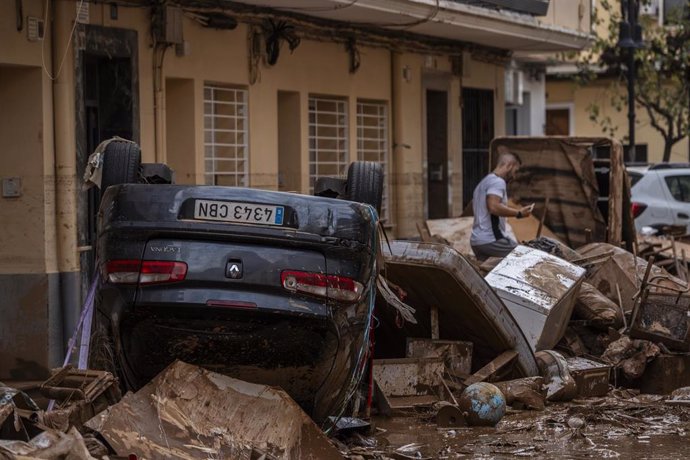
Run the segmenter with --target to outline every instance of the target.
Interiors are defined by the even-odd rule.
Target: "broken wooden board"
[[[383,413],[403,409],[411,409],[417,407],[427,407],[440,400],[443,393],[441,381],[444,369],[444,359],[439,357],[424,358],[381,359],[373,361],[373,375],[378,391],[379,407]]]
[[[426,221],[426,225],[429,235],[433,238],[439,238],[445,241],[458,252],[466,256],[473,254],[470,244],[470,239],[474,217],[459,217],[458,218],[436,219]]]
[[[438,340],[419,338],[407,338],[407,352],[406,354],[408,358],[443,358],[446,368],[456,375],[467,374],[471,374],[473,344],[470,342],[446,340]]]
[[[373,376],[380,388],[386,395],[401,396],[415,396],[433,394],[438,394],[440,385],[440,377],[444,370],[444,363],[442,358],[438,357],[426,358],[378,359],[373,360]]]
[[[141,458],[172,458],[176,459],[209,458],[258,458],[265,454],[268,458],[286,459],[299,458],[343,458],[317,426],[283,390],[238,380],[185,363],[177,360],[136,393],[129,393],[119,402],[87,422],[86,426],[99,432],[120,457],[134,454]]]
[[[485,381],[498,374],[507,366],[512,363],[514,359],[518,356],[517,352],[510,350],[502,353],[497,357],[468,378],[465,380],[464,384],[468,386],[472,385],[472,384]]]
[[[670,239],[653,236],[638,236],[640,245],[644,244],[659,249],[653,252],[657,255],[670,259],[676,259],[681,263],[683,263],[682,256],[684,250],[686,257],[690,256],[690,243],[683,242],[677,240],[673,241]],[[675,254],[672,246],[675,243]]]
[[[439,242],[446,242],[459,252],[465,256],[474,255],[470,244],[470,240],[474,218],[472,217],[456,217],[458,218],[435,219],[426,221],[427,231],[431,239],[442,240]],[[539,220],[533,216],[520,219],[514,218],[507,218],[507,230],[508,236],[518,242],[529,241],[535,239],[539,225]],[[551,238],[560,241],[557,236],[546,227],[542,229],[542,236]],[[510,205],[515,208],[520,207],[512,202]]]

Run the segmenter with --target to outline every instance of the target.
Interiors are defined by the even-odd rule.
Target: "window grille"
[[[323,97],[309,97],[309,192],[313,193],[314,185],[317,178],[325,176],[336,177],[346,177],[348,162],[348,131],[347,100]]]
[[[389,192],[389,158],[388,135],[388,115],[387,104],[380,102],[358,101],[357,106],[357,145],[358,159],[365,161],[372,161],[381,163],[384,174],[384,181],[382,207],[380,216],[383,221],[387,221],[390,217]]]
[[[248,94],[246,90],[206,84],[204,88],[204,136],[205,158],[205,184],[210,185],[235,186],[249,186],[248,175]]]

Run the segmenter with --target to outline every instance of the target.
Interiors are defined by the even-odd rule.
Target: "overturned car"
[[[282,387],[318,422],[324,422],[327,416],[340,413],[361,378],[368,349],[368,335],[374,302],[378,247],[378,216],[375,206],[380,204],[382,177],[378,165],[362,162],[351,165],[345,187],[351,192],[348,198],[364,197],[374,202],[364,203],[324,197],[233,187],[130,183],[138,180],[130,175],[138,146],[123,147],[116,143],[117,148],[104,150],[103,174],[112,184],[103,193],[98,218],[98,254],[100,277],[95,303],[89,366],[113,371],[127,390],[140,388],[177,358],[242,380]],[[123,173],[119,175],[105,169],[114,163]]]

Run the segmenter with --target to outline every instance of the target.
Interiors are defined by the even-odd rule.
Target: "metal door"
[[[448,174],[447,170],[448,162],[448,114],[447,91],[426,90],[426,135],[427,157],[427,199],[428,219],[434,219],[448,217]]]
[[[462,93],[463,107],[462,111],[463,155],[463,208],[471,201],[474,188],[489,171],[489,145],[494,136],[494,92],[490,90],[463,88]]]

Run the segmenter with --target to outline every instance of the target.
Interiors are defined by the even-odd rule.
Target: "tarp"
[[[636,235],[631,211],[630,182],[625,171],[621,143],[612,138],[590,138],[555,136],[541,137],[521,137],[510,136],[494,138],[490,146],[490,166],[494,167],[500,154],[506,152],[512,152],[520,157],[522,165],[517,177],[508,184],[508,195],[511,200],[522,205],[536,204],[532,214],[539,217],[545,214],[543,235],[551,237],[549,230],[563,243],[575,250],[589,241],[587,230],[591,231],[591,241],[611,243],[617,245],[624,241],[628,250],[632,251]],[[536,219],[509,220],[519,242],[535,238],[538,224]],[[469,205],[463,213],[463,218],[472,214]],[[547,197],[549,206],[545,210]],[[459,231],[449,229],[453,234]],[[435,233],[429,228],[432,237]]]
[[[607,221],[598,206],[600,192],[589,145],[562,138],[498,138],[492,142],[492,153],[496,156],[503,152],[510,152],[518,155],[523,163],[517,176],[508,186],[508,195],[512,200],[523,204],[536,203],[534,211],[535,215],[543,215],[546,197],[549,197],[549,207],[544,224],[565,243],[571,247],[576,248],[586,243],[585,229],[590,228],[594,241],[602,241],[606,240]]]

